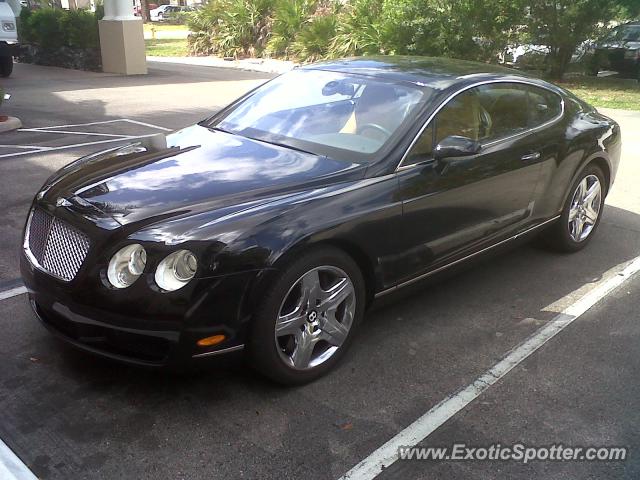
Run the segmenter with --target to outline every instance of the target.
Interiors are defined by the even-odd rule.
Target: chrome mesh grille
[[[28,224],[25,246],[32,260],[39,267],[49,273],[64,280],[69,281],[74,278],[82,265],[88,252],[90,244],[89,239],[86,235],[63,221],[39,209],[34,209]]]

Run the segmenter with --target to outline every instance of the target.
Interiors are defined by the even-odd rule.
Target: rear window
[[[613,29],[611,33],[606,37],[607,40],[614,41],[640,41],[640,25],[622,25]]]
[[[528,87],[529,99],[529,104],[530,126],[535,127],[543,124],[556,118],[562,112],[561,100],[560,96],[548,90],[532,86]]]

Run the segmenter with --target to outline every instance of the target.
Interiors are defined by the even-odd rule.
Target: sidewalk
[[[179,64],[199,66],[204,66],[235,69],[268,73],[280,74],[295,68],[298,64],[291,61],[287,61],[271,59],[254,59],[232,60],[225,60],[219,57],[207,56],[209,57],[169,57],[147,56],[147,61],[153,62]]]

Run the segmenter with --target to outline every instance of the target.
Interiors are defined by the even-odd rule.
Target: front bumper
[[[0,41],[0,56],[18,56],[20,51],[20,47],[18,43],[9,43],[5,41]]]
[[[172,311],[172,315],[163,317],[156,314],[163,307],[157,307],[154,313],[147,313],[143,310],[129,312],[127,308],[121,308],[116,300],[107,303],[102,292],[91,293],[77,285],[65,284],[32,265],[24,253],[21,257],[21,270],[31,305],[36,315],[46,328],[64,341],[85,351],[125,363],[150,367],[185,366],[201,359],[241,351],[243,347],[247,321],[240,317],[241,306],[247,290],[257,272],[250,272],[211,279],[198,279],[200,293],[194,303],[182,298],[165,298],[161,301],[172,303],[170,309],[168,303],[165,308]],[[223,333],[227,339],[213,347],[199,347],[196,343],[198,339]],[[175,303],[185,306],[182,314],[176,314]],[[149,295],[163,295],[156,292],[149,292]]]

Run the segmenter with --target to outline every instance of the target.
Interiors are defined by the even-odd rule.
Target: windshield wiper
[[[229,134],[242,136],[246,138],[264,143],[281,147],[317,156],[318,154],[289,144],[277,142],[270,140],[266,140],[262,138],[245,135],[235,132],[230,131],[220,127],[216,126],[205,125],[209,130],[218,131]]]
[[[297,147],[287,144],[259,138],[251,137],[247,137],[247,138],[261,142],[293,150],[308,154],[317,155],[316,153]]]
[[[224,129],[220,127],[208,125],[202,125],[205,126],[208,130],[219,131],[225,133],[234,135],[235,133],[228,130]]]

